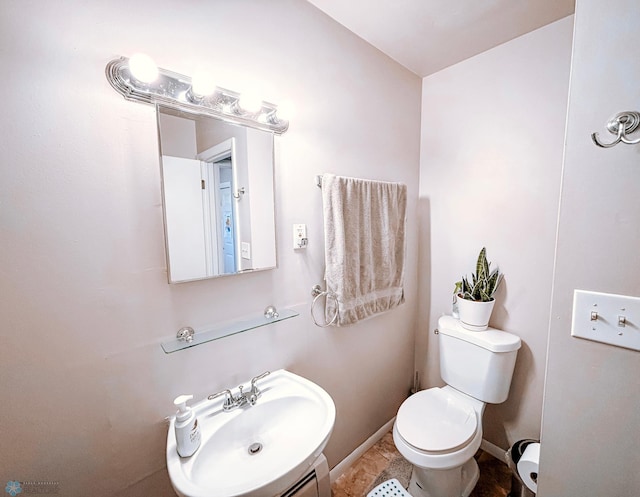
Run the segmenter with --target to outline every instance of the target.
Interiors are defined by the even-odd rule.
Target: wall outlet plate
[[[636,297],[579,290],[574,290],[574,296],[571,335],[577,337],[634,350],[640,350],[640,298]]]

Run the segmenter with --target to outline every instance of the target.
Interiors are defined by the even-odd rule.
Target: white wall
[[[625,110],[640,111],[640,65],[636,48],[640,45],[640,4],[635,0],[577,0],[576,22],[561,200],[543,417],[539,489],[540,497],[571,496],[640,496],[638,437],[640,433],[640,352],[570,337],[573,289],[580,289],[640,296],[640,265],[638,255],[640,243],[640,145],[619,145],[610,149],[600,149],[591,142],[590,134],[597,131],[605,142],[614,137],[605,130],[605,124],[612,115]]]
[[[393,416],[409,390],[413,369],[414,322],[417,305],[417,189],[419,169],[420,80],[307,4],[296,0],[189,2],[112,1],[108,2],[6,0],[0,4],[0,59],[7,74],[0,125],[0,227],[0,312],[3,329],[0,366],[0,433],[0,480],[56,480],[64,496],[173,495],[164,471],[165,417],[173,412],[172,399],[179,393],[194,393],[197,398],[245,380],[267,369],[286,368],[312,379],[327,389],[337,404],[337,423],[326,453],[332,467]],[[208,61],[219,73],[221,86],[239,90],[242,82],[262,82],[264,99],[277,102],[290,98],[296,109],[289,132],[276,139],[276,206],[278,234],[278,269],[266,272],[169,286],[166,279],[155,108],[126,101],[107,83],[103,72],[109,59],[139,51],[149,53],[161,67],[191,75],[199,62]],[[316,329],[309,316],[310,288],[323,280],[321,197],[313,175],[325,172],[403,182],[409,184],[408,255],[405,306],[348,329]],[[169,355],[163,354],[159,343],[187,324],[198,330],[236,318],[260,314],[268,304],[299,309],[298,318]],[[294,253],[290,246],[292,223],[308,223],[310,243],[308,250]]]
[[[548,322],[568,85],[573,19],[568,17],[428,77],[423,82],[420,194],[420,305],[417,336],[416,363],[427,385],[441,384],[437,358],[437,337],[432,333],[442,313],[450,313],[454,283],[473,271],[478,253],[483,246],[487,246],[488,258],[505,273],[504,282],[498,294],[491,325],[517,334],[523,339],[523,346],[519,352],[509,399],[500,406],[488,406],[484,416],[484,438],[505,449],[518,439],[539,436]]]

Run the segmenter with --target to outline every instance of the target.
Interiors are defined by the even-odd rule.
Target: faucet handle
[[[256,400],[261,394],[260,390],[256,387],[256,382],[270,374],[270,371],[265,371],[265,372],[251,379],[250,389],[250,395],[255,396]]]
[[[235,400],[229,388],[214,394],[209,395],[207,398],[208,400],[212,400],[220,396],[225,395],[225,400],[223,406],[223,410],[229,410],[235,406],[236,398]]]

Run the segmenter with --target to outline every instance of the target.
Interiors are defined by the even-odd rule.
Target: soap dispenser
[[[186,405],[187,401],[192,399],[194,395],[181,395],[174,400],[174,404],[178,409],[175,420],[175,435],[178,454],[182,457],[188,457],[194,454],[199,447],[201,442],[201,434],[197,419],[191,408]]]

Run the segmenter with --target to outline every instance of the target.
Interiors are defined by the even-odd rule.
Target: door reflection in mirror
[[[273,177],[273,135],[268,132],[231,124],[210,117],[194,116],[158,106],[158,110],[165,233],[169,283],[197,280],[255,270],[272,268],[276,265]]]

